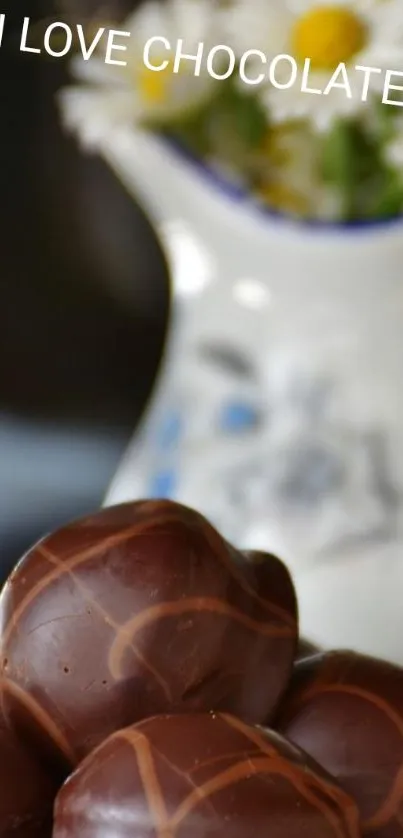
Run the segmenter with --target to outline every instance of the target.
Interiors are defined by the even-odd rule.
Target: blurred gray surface
[[[0,417],[0,454],[1,474],[0,497],[0,530],[6,565],[13,564],[30,543],[44,535],[49,529],[97,508],[102,501],[103,492],[113,474],[126,442],[126,433],[84,429],[25,420],[15,415],[2,413]]]

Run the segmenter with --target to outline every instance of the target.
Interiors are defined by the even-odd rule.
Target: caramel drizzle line
[[[127,729],[117,733],[115,738],[120,738],[125,740],[132,748],[135,752],[139,771],[150,813],[152,815],[157,838],[174,838],[174,830],[170,824],[164,798],[157,775],[150,745],[147,738],[144,734]]]
[[[122,627],[117,623],[113,619],[108,613],[91,595],[87,587],[77,577],[71,570],[64,571],[72,580],[81,593],[84,599],[105,621],[115,632],[117,636],[124,630],[124,626]],[[168,683],[159,672],[142,654],[128,636],[126,646],[133,652],[137,659],[153,676],[160,685],[169,702],[172,700],[171,691]],[[52,554],[46,547],[39,545],[37,549],[46,559],[58,567],[64,567],[63,563],[57,556]],[[111,672],[112,677],[114,677],[112,671]]]
[[[156,821],[157,838],[175,838],[177,829],[183,821],[197,806],[201,802],[207,801],[212,795],[227,787],[259,773],[280,774],[290,781],[313,807],[320,810],[338,838],[345,838],[345,834],[336,815],[305,786],[303,772],[288,764],[280,757],[274,748],[270,747],[272,755],[263,757],[248,757],[216,775],[215,777],[198,787],[194,788],[179,806],[173,816],[169,819],[161,789],[156,772],[151,748],[146,736],[136,731],[126,729],[115,734],[115,738],[121,738],[128,742],[135,750],[140,774],[150,811]]]
[[[196,808],[199,803],[204,802],[213,795],[227,787],[259,773],[272,773],[274,759],[267,757],[250,757],[242,761],[221,772],[192,791],[182,802],[177,809],[170,821],[171,827],[176,831],[181,822]]]
[[[401,736],[403,736],[403,719],[385,700],[365,689],[351,685],[345,684],[336,684],[334,685],[317,685],[305,691],[301,696],[301,702],[308,700],[318,694],[330,692],[340,692],[357,696],[369,702],[386,715],[387,718],[394,724]],[[399,769],[395,778],[391,789],[374,814],[363,823],[363,828],[368,831],[373,831],[384,825],[396,815],[397,809],[401,802],[403,793],[403,763]]]
[[[324,786],[328,795],[341,809],[340,814],[341,819],[345,816],[348,833],[359,838],[360,834],[357,816],[355,812],[350,813],[349,807],[344,813],[344,805],[349,799],[348,795],[341,789],[334,785],[327,782],[325,778],[317,779],[310,769],[302,769],[294,765],[294,770],[301,774],[305,780],[309,779],[313,786],[318,786],[319,793]],[[263,752],[272,757],[277,757],[278,753],[275,747],[260,733],[258,729],[254,729],[247,725],[239,719],[223,712],[220,717],[225,720],[228,725],[244,735],[250,741],[256,745]],[[322,808],[318,801],[317,801],[318,808]],[[329,810],[329,815],[333,817],[331,810]],[[323,803],[326,809],[327,804]]]
[[[208,542],[211,548],[219,557],[231,576],[248,595],[262,606],[266,610],[270,612],[275,616],[279,617],[282,621],[295,630],[296,624],[295,618],[279,605],[267,600],[263,599],[252,586],[250,586],[246,579],[238,570],[235,561],[232,561],[228,553],[226,545],[219,534],[213,529],[209,527],[205,535]]]
[[[278,755],[277,749],[256,729],[246,724],[236,717],[226,713],[220,713],[220,718],[224,720],[228,726],[234,729],[241,734],[261,751],[263,751],[266,755],[274,757]]]
[[[190,778],[197,773],[204,770],[208,767],[230,760],[253,757],[257,757],[262,753],[260,748],[243,749],[242,751],[236,752],[232,751],[218,755],[197,763],[186,774],[178,769],[174,764],[168,761],[171,767],[174,771],[179,772],[184,777]],[[161,757],[166,760],[165,755],[161,754]]]
[[[61,730],[57,726],[55,722],[52,718],[37,702],[31,695],[18,685],[6,679],[1,679],[1,692],[6,690],[25,706],[41,728],[45,730],[48,735],[58,748],[64,755],[71,765],[75,765],[76,761],[76,756],[68,741]]]
[[[152,511],[148,506],[142,519],[127,529],[108,537],[78,553],[68,559],[55,561],[55,557],[42,542],[35,549],[44,555],[44,551],[51,555],[53,564],[56,564],[56,568],[48,573],[29,591],[11,616],[9,623],[5,628],[3,635],[3,644],[7,643],[16,627],[20,618],[30,603],[53,581],[106,551],[139,534],[145,534],[150,529],[178,520],[177,512],[167,512],[159,517],[153,517]],[[235,563],[229,558],[225,544],[209,525],[202,529],[206,539],[212,549],[224,564],[229,573],[246,593],[253,599],[260,603],[264,608],[281,617],[285,623],[295,630],[296,621],[283,608],[261,598],[237,569]],[[292,637],[292,632],[288,635]]]
[[[322,813],[338,838],[345,838],[345,832],[336,814],[332,812],[324,801],[320,801],[313,792],[305,787],[306,774],[297,766],[290,765],[279,755],[273,746],[267,746],[269,756],[260,757],[250,756],[218,774],[213,778],[200,786],[194,788],[181,803],[171,818],[169,819],[162,791],[158,779],[152,754],[152,749],[146,736],[137,731],[127,729],[115,733],[115,738],[121,738],[128,742],[135,751],[141,778],[150,812],[154,818],[157,838],[174,838],[178,828],[183,821],[197,806],[201,802],[207,801],[212,795],[229,786],[261,773],[281,775],[292,783],[311,805]],[[249,734],[249,729],[240,722],[234,719],[234,726],[243,733],[245,727]],[[256,732],[250,731],[252,741],[265,740]],[[223,719],[230,723],[233,719],[225,714],[220,714]],[[358,835],[358,830],[352,834]]]
[[[338,818],[323,801],[319,800],[303,783],[303,779],[296,774],[294,767],[290,770],[290,765],[280,757],[266,757],[249,758],[230,767],[191,792],[179,806],[169,823],[175,831],[180,824],[200,802],[207,800],[211,796],[227,787],[258,774],[271,774],[280,775],[290,782],[311,805],[322,813],[338,838],[345,838],[345,832]]]
[[[295,618],[280,606],[268,600],[263,599],[253,587],[249,585],[248,581],[238,569],[235,562],[231,560],[227,546],[221,535],[216,531],[209,522],[205,523],[201,515],[197,513],[198,518],[200,521],[198,527],[195,523],[193,516],[186,516],[187,523],[190,528],[198,532],[201,530],[212,551],[217,555],[224,565],[233,579],[238,583],[242,590],[261,605],[265,609],[271,612],[276,616],[280,617],[286,624],[295,629],[297,623]],[[179,516],[172,512],[167,512],[167,519],[172,520],[180,520]],[[155,501],[155,505],[160,508],[163,503],[160,501]],[[147,501],[148,509],[152,516],[153,512],[150,508],[150,501]]]
[[[152,749],[154,754],[168,766],[170,770],[180,777],[194,789],[198,788],[197,782],[194,778],[194,774],[204,770],[206,768],[219,763],[242,758],[244,760],[251,757],[261,756],[261,749],[244,749],[239,752],[229,752],[198,763],[187,771],[181,769],[153,744]],[[209,802],[211,809],[215,812],[213,804]]]
[[[277,627],[267,623],[259,622],[243,614],[232,606],[216,598],[208,597],[190,597],[182,600],[157,604],[144,610],[121,626],[110,649],[109,658],[109,667],[112,675],[117,681],[121,676],[121,663],[129,637],[132,642],[136,634],[146,626],[163,618],[188,612],[210,612],[229,617],[240,623],[249,629],[268,637],[284,638],[292,636],[292,631],[288,626]]]
[[[166,515],[159,519],[146,517],[126,529],[112,535],[65,560],[58,559],[57,569],[49,572],[27,593],[11,616],[9,623],[5,628],[3,635],[3,644],[7,643],[11,635],[17,626],[20,618],[30,603],[46,588],[48,584],[77,567],[94,558],[106,551],[139,534],[146,533],[149,529],[176,519],[178,516]],[[44,554],[44,550],[49,551],[43,543],[39,543],[33,550]]]

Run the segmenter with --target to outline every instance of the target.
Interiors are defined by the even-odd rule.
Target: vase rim
[[[177,139],[171,136],[163,135],[160,139],[179,159],[188,163],[202,178],[233,203],[242,204],[255,213],[262,219],[269,219],[280,225],[297,227],[309,231],[327,232],[352,234],[357,233],[363,234],[375,230],[395,228],[403,223],[403,213],[385,218],[366,219],[351,221],[334,221],[315,219],[300,219],[262,205],[257,201],[253,201],[249,192],[243,187],[231,182],[225,175],[217,172]]]

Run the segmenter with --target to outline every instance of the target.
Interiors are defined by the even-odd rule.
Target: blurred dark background
[[[11,0],[0,9],[7,17],[0,59],[1,126],[0,197],[0,569],[1,578],[32,543],[51,528],[98,506],[150,393],[163,346],[169,301],[166,269],[156,241],[145,218],[99,158],[82,156],[73,142],[62,134],[55,102],[56,90],[68,80],[67,63],[19,52],[19,38],[24,16],[39,20],[48,17],[60,19],[60,5],[32,0]],[[64,0],[64,11],[83,22],[88,15],[100,14],[123,19],[134,3],[118,0],[102,4],[92,0]]]

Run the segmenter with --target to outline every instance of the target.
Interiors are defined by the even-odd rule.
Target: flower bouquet
[[[63,119],[86,147],[102,154],[130,192],[144,204],[168,259],[173,299],[170,333],[155,395],[111,487],[107,503],[145,496],[173,498],[200,509],[233,543],[279,552],[292,568],[298,590],[303,631],[319,643],[334,646],[353,644],[357,649],[401,660],[400,638],[403,621],[399,596],[403,577],[403,399],[400,382],[403,365],[403,21],[398,0],[344,0],[318,3],[311,0],[168,0],[163,4],[148,1],[118,30],[107,60],[99,48],[87,61],[77,57],[71,70],[79,82],[62,92]],[[351,621],[343,607],[349,597],[355,601]]]
[[[153,0],[142,5],[121,28],[131,41],[107,66],[100,56],[75,63],[77,77],[91,85],[86,99],[83,91],[70,91],[66,117],[74,124],[80,121],[80,100],[82,104],[89,138],[120,122],[126,125],[142,126],[180,144],[188,152],[243,189],[262,206],[297,217],[342,221],[378,219],[400,214],[403,206],[403,25],[399,0],[345,0],[341,2],[240,0],[220,4],[211,0],[170,0],[164,6]],[[89,103],[92,119],[84,106]]]

